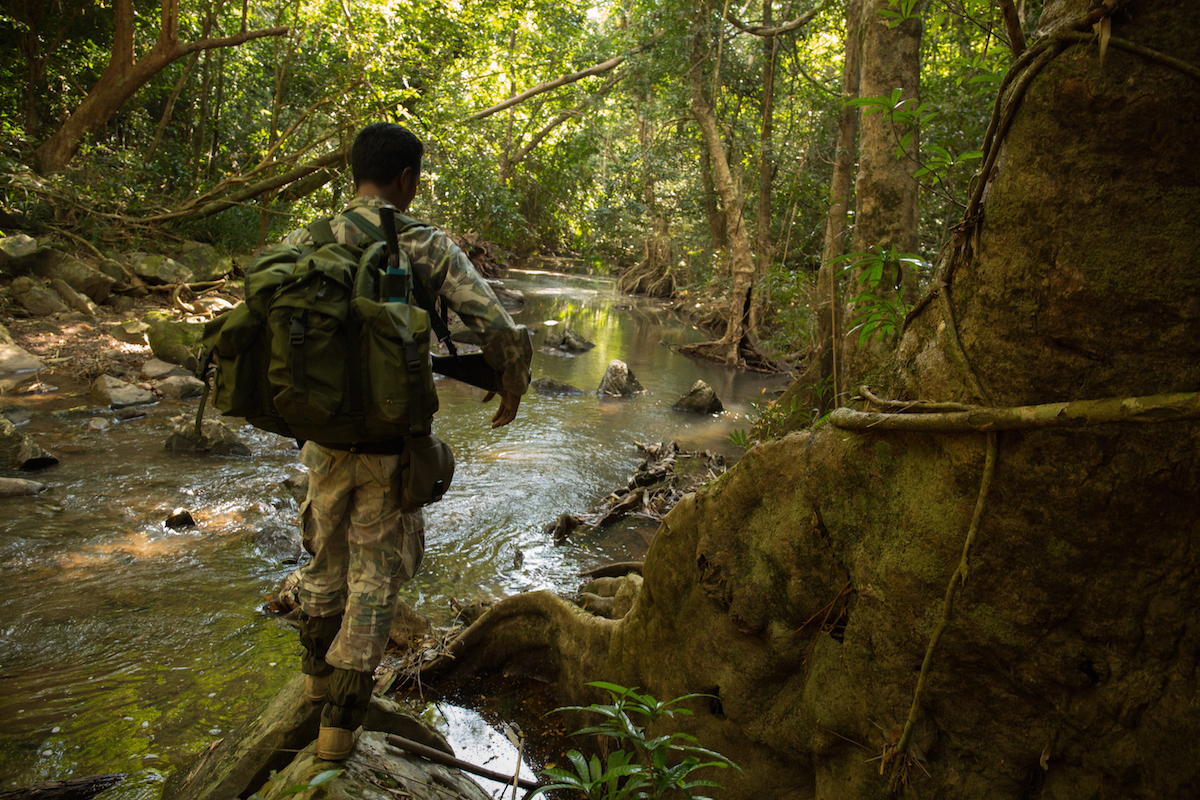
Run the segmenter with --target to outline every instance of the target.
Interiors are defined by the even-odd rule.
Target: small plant
[[[278,794],[277,797],[282,797],[307,791],[321,786],[342,774],[344,770],[340,769],[324,770],[315,776],[306,784],[300,784],[289,787]],[[280,780],[280,776],[272,770],[269,780],[274,781]],[[250,796],[250,800],[262,800],[261,796],[256,793]]]
[[[699,746],[695,737],[680,732],[654,737],[648,736],[647,727],[656,720],[691,714],[688,710],[672,706],[686,700],[710,695],[692,694],[662,702],[649,695],[608,682],[592,682],[588,684],[603,689],[610,694],[611,703],[563,707],[555,711],[580,711],[598,714],[604,718],[599,724],[576,731],[576,735],[597,735],[615,740],[620,748],[609,753],[603,761],[595,754],[589,759],[574,749],[567,756],[576,771],[550,768],[542,771],[541,775],[555,782],[535,789],[528,798],[550,790],[574,790],[590,800],[623,800],[627,798],[689,798],[693,800],[710,800],[694,791],[720,787],[715,781],[692,777],[695,771],[708,767],[740,769],[729,758]]]
[[[750,437],[749,433],[744,429],[735,429],[728,435],[732,442],[743,449],[748,449],[756,443]]]
[[[887,250],[843,255],[837,260],[849,262],[843,269],[843,275],[857,271],[860,292],[849,302],[855,313],[849,333],[858,332],[860,348],[876,337],[887,338],[900,332],[909,307],[902,299],[904,286],[913,283],[916,272],[930,270],[930,264],[914,254],[899,253],[894,245]]]
[[[792,397],[787,404],[766,398],[765,388],[757,400],[750,401],[749,405],[753,410],[751,416],[751,427],[748,431],[744,429],[736,429],[729,434],[731,441],[738,446],[747,449],[760,442],[780,437],[785,431],[790,421],[801,411],[799,399]],[[820,409],[812,409],[811,423]]]

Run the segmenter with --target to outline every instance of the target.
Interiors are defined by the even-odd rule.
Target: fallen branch
[[[763,38],[771,37],[796,31],[800,29],[817,16],[824,6],[810,11],[791,21],[774,27],[754,26],[742,22],[727,10],[724,19],[736,28],[746,33]]]
[[[164,284],[147,285],[147,288],[153,291],[168,292],[174,292],[184,288],[195,293],[200,293],[222,287],[227,283],[227,279],[223,278],[211,281],[189,283],[183,282]]]
[[[476,112],[463,119],[463,123],[475,121],[507,109],[537,95],[583,79],[613,70],[630,56],[641,52],[655,45],[662,34],[658,33],[646,43],[639,46],[630,53],[613,58],[580,71],[566,75],[538,85],[494,105]]]
[[[530,790],[538,788],[540,784],[536,782],[496,772],[480,767],[437,750],[393,734],[387,734],[385,738],[386,742],[395,747],[405,750],[434,762],[459,769],[463,771],[501,783],[507,784],[513,781],[522,788]],[[518,775],[520,766],[518,762]]]
[[[198,207],[194,204],[166,213],[140,219],[133,222],[146,223],[157,223],[175,219],[199,217],[206,217],[259,196],[270,191],[276,190],[303,179],[318,171],[344,161],[348,155],[348,148],[341,148],[293,168],[285,172],[242,188],[220,199],[213,199]]]

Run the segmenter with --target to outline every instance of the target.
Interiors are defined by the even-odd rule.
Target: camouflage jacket
[[[504,388],[515,395],[523,395],[528,388],[532,355],[530,336],[524,326],[517,326],[462,250],[443,232],[432,226],[421,223],[405,227],[403,215],[397,214],[396,224],[400,248],[407,253],[414,273],[432,296],[441,296],[469,329],[479,334],[485,360],[501,374]],[[337,241],[362,248],[371,243],[370,236],[339,215],[330,222]],[[382,197],[368,195],[356,198],[346,207],[376,225],[380,224],[378,209],[387,203]],[[284,239],[285,243],[308,247],[315,242],[306,226],[291,232]]]

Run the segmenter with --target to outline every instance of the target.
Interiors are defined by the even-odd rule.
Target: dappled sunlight
[[[177,556],[180,550],[193,544],[195,537],[186,535],[152,535],[143,531],[130,531],[117,538],[79,550],[64,554],[59,563],[65,570],[89,568],[111,565],[115,560],[124,557],[132,557],[138,559],[161,559]]]
[[[55,488],[37,504],[11,505],[21,513],[0,530],[0,605],[5,617],[0,651],[11,688],[22,687],[24,717],[9,743],[53,752],[34,760],[39,775],[69,767],[79,755],[59,752],[59,738],[44,733],[86,708],[89,722],[71,721],[71,732],[114,738],[113,749],[151,764],[164,752],[194,749],[227,731],[246,705],[266,697],[295,671],[295,631],[258,611],[265,595],[275,590],[296,565],[265,561],[253,543],[254,533],[265,527],[298,528],[299,503],[282,481],[301,470],[294,442],[232,422],[253,452],[251,459],[171,454],[162,449],[171,416],[195,414],[192,403],[161,403],[69,454],[47,476]],[[554,377],[583,391],[576,396],[525,395],[516,421],[500,430],[489,427],[496,403],[482,404],[483,392],[452,380],[438,381],[440,407],[434,430],[454,449],[457,463],[453,485],[442,500],[426,509],[426,555],[420,571],[401,596],[436,624],[446,624],[454,613],[451,602],[543,589],[565,594],[577,590],[580,569],[642,557],[656,525],[633,518],[599,529],[584,528],[557,545],[545,528],[563,514],[583,514],[627,480],[641,458],[635,443],[679,439],[686,448],[719,449],[737,420],[731,416],[697,418],[669,410],[697,379],[707,380],[732,407],[759,396],[760,378],[687,359],[659,342],[695,339],[690,326],[652,305],[614,292],[612,280],[524,274],[506,283],[527,296],[516,318],[534,320],[536,351],[549,328],[571,328],[596,346],[570,359],[535,351],[533,377]],[[611,359],[626,360],[648,393],[624,399],[599,399],[595,389]],[[87,407],[38,422],[46,438],[82,428],[95,411]],[[178,507],[191,512],[196,527],[167,529],[166,518]],[[135,651],[142,668],[128,671],[120,659]],[[42,674],[48,656],[62,665]],[[102,682],[78,678],[83,673],[105,676]]]

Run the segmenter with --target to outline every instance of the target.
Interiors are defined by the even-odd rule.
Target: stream
[[[296,526],[297,503],[280,484],[300,469],[294,442],[244,426],[238,433],[254,452],[250,458],[173,454],[163,448],[173,415],[195,413],[196,402],[159,402],[130,420],[79,397],[62,410],[39,413],[23,428],[61,461],[41,473],[3,474],[31,478],[51,486],[41,497],[0,499],[0,791],[75,776],[121,772],[130,776],[102,798],[158,798],[163,776],[238,724],[298,672],[299,644],[294,627],[260,611],[264,600],[297,565],[266,560],[252,539],[263,526]],[[728,434],[749,425],[750,402],[784,380],[693,361],[672,348],[707,336],[654,303],[620,294],[610,279],[514,271],[504,283],[527,298],[513,318],[535,330],[533,375],[563,381],[584,390],[577,396],[543,397],[530,390],[514,423],[495,431],[489,427],[495,403],[481,404],[482,390],[441,379],[435,432],[453,447],[457,463],[453,484],[443,500],[427,509],[427,550],[419,574],[403,590],[403,599],[438,626],[453,618],[452,599],[465,601],[542,589],[572,595],[580,584],[578,572],[611,562],[642,559],[655,524],[634,518],[598,531],[581,530],[557,547],[543,528],[564,512],[585,513],[626,480],[642,459],[634,443],[677,440],[684,448],[740,455]],[[466,709],[442,707],[438,721],[462,758],[510,745]],[[595,391],[611,358],[624,360],[648,392],[634,398],[599,398]],[[718,418],[684,415],[669,407],[700,378],[713,387],[727,408]],[[540,352],[549,322],[567,326],[597,346],[573,357]],[[197,526],[173,531],[163,523],[177,507],[191,511]],[[86,424],[97,415],[115,420],[105,432],[90,432]]]

